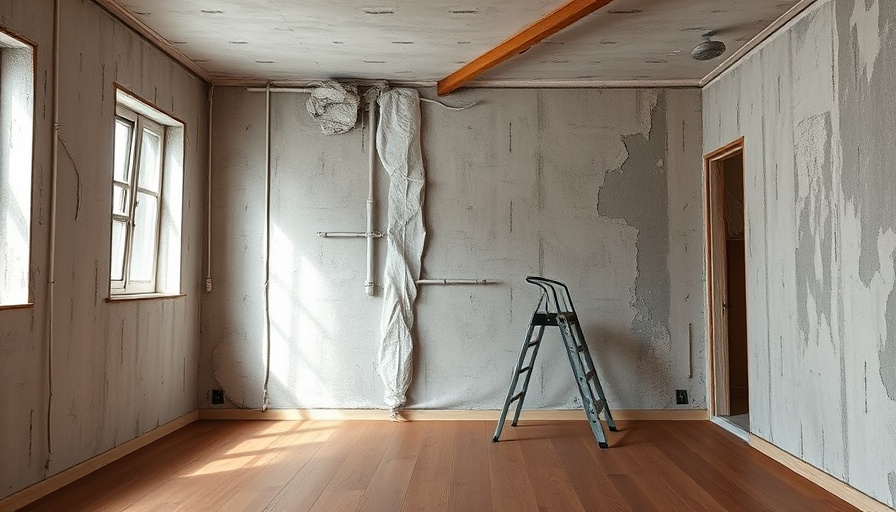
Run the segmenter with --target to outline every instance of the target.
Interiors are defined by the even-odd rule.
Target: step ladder
[[[498,442],[510,405],[516,400],[516,408],[511,426],[517,425],[532,374],[536,357],[542,341],[546,326],[558,326],[582,400],[583,407],[594,435],[601,448],[608,448],[608,443],[598,416],[603,410],[610,431],[617,431],[616,427],[599,380],[567,287],[561,282],[535,276],[528,276],[525,281],[541,288],[541,296],[531,321],[525,341],[511,379],[511,383],[493,439],[494,442]],[[521,390],[517,391],[519,379],[525,373]],[[531,356],[527,360],[527,356],[531,351]]]

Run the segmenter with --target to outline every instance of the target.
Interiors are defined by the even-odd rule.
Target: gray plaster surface
[[[568,283],[612,405],[618,408],[673,408],[674,388],[688,388],[694,407],[705,407],[705,375],[701,349],[704,337],[700,199],[700,91],[568,90],[468,90],[457,96],[457,105],[479,100],[478,106],[458,113],[424,102],[422,135],[427,181],[425,208],[427,243],[423,260],[423,277],[491,279],[496,283],[484,286],[422,286],[416,306],[414,376],[408,398],[411,408],[499,409],[539,293],[523,281],[526,275],[541,273]],[[381,299],[364,295],[364,243],[359,241],[318,238],[315,232],[363,230],[366,193],[366,127],[360,125],[346,135],[327,137],[299,108],[305,97],[282,94],[274,96],[272,237],[274,242],[272,407],[380,408],[382,392],[375,368]],[[217,88],[215,104],[213,208],[215,291],[203,299],[201,388],[223,387],[233,407],[259,407],[263,376],[261,311],[264,148],[263,144],[264,96],[233,88]],[[536,408],[579,407],[574,382],[557,333],[547,333],[525,406]],[[646,216],[632,206],[613,219],[598,211],[599,197],[608,184],[615,193],[626,193],[626,187],[649,186]],[[376,226],[383,226],[385,180],[378,170]],[[646,329],[638,322],[639,308],[657,328]],[[376,269],[382,269],[383,245],[376,250]],[[631,173],[630,183],[609,175]],[[673,194],[668,181],[679,184]]]
[[[896,6],[877,0],[822,0],[704,90],[704,152],[708,152],[740,136],[745,136],[745,170],[748,243],[748,303],[751,430],[755,433],[882,502],[893,506],[892,471],[896,464],[896,404],[894,397],[896,362],[893,353],[896,234],[891,163],[896,157],[890,134],[894,131],[893,85],[896,80],[896,55],[883,49],[894,47]]]
[[[620,220],[637,230],[637,275],[634,294],[635,298],[633,305],[636,311],[633,329],[643,341],[653,341],[668,338],[669,301],[669,273],[666,261],[669,241],[667,183],[665,169],[666,135],[665,100],[662,96],[648,109],[651,115],[649,135],[637,134],[623,136],[627,157],[622,166],[607,173],[598,198],[597,212],[602,216]]]

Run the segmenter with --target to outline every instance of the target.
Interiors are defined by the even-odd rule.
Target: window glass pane
[[[138,187],[157,192],[159,189],[159,182],[161,166],[161,136],[147,128],[143,130],[142,141],[140,152],[140,168],[138,174]]]
[[[125,245],[126,239],[126,222],[114,221],[112,223],[111,270],[111,280],[115,281],[119,281],[123,280],[124,270]]]
[[[153,196],[138,192],[134,221],[132,248],[130,260],[130,280],[135,281],[151,281],[153,277],[155,262],[157,236],[156,232],[158,205],[158,200]]]
[[[125,119],[120,118],[116,118],[115,129],[115,142],[114,161],[113,176],[114,180],[125,182],[129,181],[129,169],[127,164],[130,151],[131,134],[133,127],[131,122]]]
[[[113,207],[112,209],[113,213],[123,215],[128,215],[129,209],[129,198],[128,189],[122,186],[115,184],[117,185],[113,185]]]

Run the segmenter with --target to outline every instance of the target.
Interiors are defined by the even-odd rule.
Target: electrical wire
[[[265,275],[264,282],[264,332],[265,354],[265,373],[263,389],[262,411],[266,411],[269,403],[269,395],[268,391],[271,363],[271,342],[270,335],[271,329],[269,288],[270,280],[270,246],[271,202],[271,89],[269,84],[266,91],[265,160],[266,160],[265,201],[264,254]]]
[[[460,111],[465,110],[474,106],[480,102],[478,100],[466,105],[462,106],[451,106],[443,103],[439,101],[420,97],[421,101],[438,105],[446,109],[456,111]]]
[[[56,134],[63,146],[69,158],[73,165],[76,174],[77,182],[77,186],[76,211],[75,220],[78,221],[80,215],[82,199],[82,182],[80,170],[64,138],[62,137],[57,123]]]

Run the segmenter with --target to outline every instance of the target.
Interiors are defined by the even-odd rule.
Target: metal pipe
[[[367,232],[317,232],[317,236],[324,238],[365,238],[371,237],[376,238],[380,238],[384,236],[381,232],[374,231],[369,233]]]
[[[271,88],[270,86],[262,88],[260,87],[252,87],[246,88],[246,92],[254,92],[277,93],[309,93],[313,92],[314,88],[279,87]]]
[[[208,123],[207,146],[208,151],[207,158],[207,249],[206,278],[205,282],[206,292],[210,293],[212,290],[211,267],[212,263],[212,168],[212,135],[213,105],[214,85],[210,85],[208,97]]]
[[[494,284],[495,280],[479,279],[418,279],[415,284],[422,285],[477,285]]]
[[[47,358],[48,374],[48,397],[46,423],[47,447],[47,461],[44,469],[49,473],[53,455],[51,431],[52,420],[53,373],[55,290],[57,214],[59,134],[59,66],[61,11],[60,0],[54,0],[54,23],[52,64],[53,68],[52,95],[52,113],[53,119],[51,149],[51,167],[49,217],[49,243],[47,305],[47,332],[48,354]]]
[[[376,100],[375,96],[371,94],[369,103],[368,120],[368,161],[369,167],[368,184],[367,213],[367,226],[366,230],[367,246],[367,263],[365,289],[368,296],[373,296],[375,291],[374,277],[374,232],[373,225],[374,221],[373,217],[374,207],[374,187],[376,163],[375,133],[376,131]]]
[[[266,411],[268,406],[268,388],[270,373],[271,349],[271,341],[270,337],[271,327],[269,287],[270,271],[270,254],[271,186],[271,90],[269,85],[266,94],[265,125],[265,168],[266,172],[265,187],[265,215],[264,238],[264,263],[265,269],[264,292],[264,332],[265,354],[265,374],[263,388],[262,412]]]

